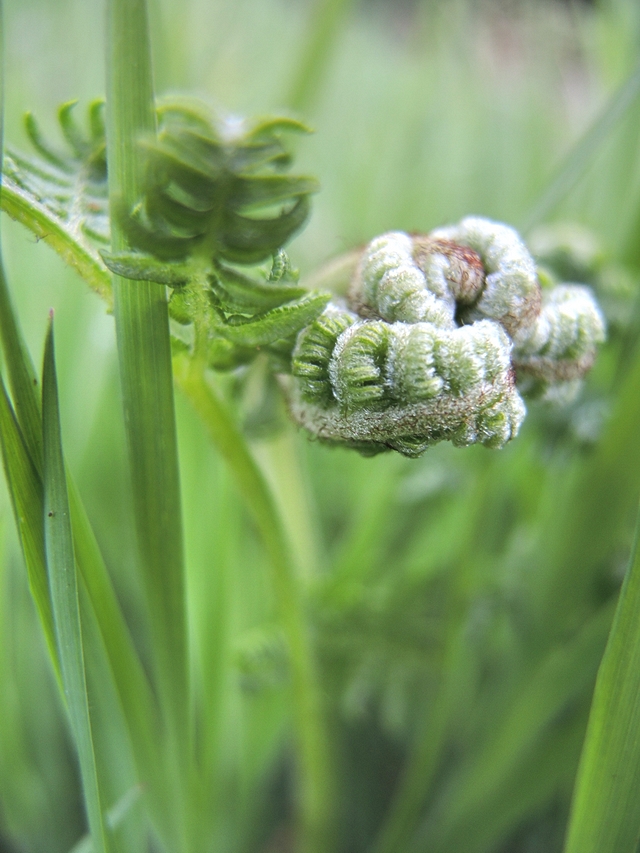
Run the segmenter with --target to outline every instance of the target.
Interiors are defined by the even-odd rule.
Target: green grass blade
[[[640,553],[637,534],[629,570],[623,587],[604,656],[600,666],[574,796],[565,853],[635,853],[640,836],[640,669]]]
[[[68,490],[77,565],[107,654],[110,670],[128,730],[139,778],[149,792],[152,815],[158,827],[166,826],[166,807],[165,794],[157,745],[160,734],[157,707],[147,675],[143,667],[118,601],[92,528],[74,483],[68,478]]]
[[[60,682],[60,673],[47,578],[43,532],[42,439],[42,424],[37,386],[32,378],[31,361],[13,310],[4,278],[0,274],[0,337],[9,369],[16,412],[15,417],[3,384],[0,393],[0,436],[5,467],[31,589],[55,670]],[[124,618],[83,504],[72,481],[68,479],[72,524],[78,569],[95,613],[129,731],[140,775],[153,787],[153,780],[158,780],[156,709],[150,686]],[[20,425],[29,426],[31,438],[28,442]],[[156,818],[161,817],[161,810],[156,808]],[[37,431],[32,428],[37,418]]]
[[[150,618],[157,684],[165,719],[176,743],[184,740],[188,731],[188,694],[182,528],[173,388],[166,294],[163,288],[148,282],[133,282],[115,277],[114,282],[115,314],[122,390],[142,575]],[[108,4],[107,81],[107,129],[110,203],[130,208],[138,198],[142,166],[138,138],[153,133],[155,124],[147,18],[145,0],[112,0]],[[126,240],[116,220],[112,222],[112,251],[126,251]]]
[[[38,382],[32,362],[16,323],[5,276],[1,260],[0,261],[0,338],[7,368],[17,416],[28,452],[36,465],[40,464],[42,453],[41,419],[37,392]],[[2,198],[4,199],[6,191],[2,188]]]
[[[536,203],[519,230],[525,234],[546,219],[573,188],[584,172],[594,154],[608,137],[611,131],[635,102],[640,94],[640,65],[613,95],[597,118],[575,146],[559,169],[556,176]]]
[[[38,394],[34,390],[37,386],[37,374],[17,325],[11,303],[2,255],[0,242],[0,339],[9,375],[10,384],[17,411],[17,417],[27,449],[37,467],[41,458],[42,448],[41,423]],[[4,203],[6,193],[3,185],[2,174],[4,143],[3,133],[4,127],[4,50],[2,25],[3,11],[0,2],[0,201]]]
[[[43,494],[42,483],[32,461],[6,392],[5,386],[0,376],[0,442],[5,473],[9,487],[14,513],[27,570],[30,588],[42,626],[46,642],[57,677],[60,683],[60,670],[55,638],[54,623],[46,569],[43,523]]]
[[[37,468],[42,456],[41,421],[38,396],[35,392],[38,383],[36,373],[16,322],[10,298],[0,250],[0,339],[18,412],[16,416],[9,400],[4,384],[0,378],[0,436],[5,474],[8,484],[31,589],[57,679],[61,683],[60,666],[56,647],[53,616],[47,578],[43,529],[43,495],[42,484]],[[7,196],[2,180],[4,88],[0,94],[0,197],[3,207]],[[0,4],[0,22],[2,19],[2,8]]]
[[[129,731],[139,773],[153,795],[160,779],[157,758],[157,729],[153,699],[148,682],[113,590],[94,536],[74,487],[70,482],[69,487],[77,562],[105,644],[112,674]],[[47,576],[43,530],[43,490],[42,481],[29,456],[4,388],[0,383],[0,440],[5,468],[32,593],[54,669],[61,688],[62,683]],[[162,826],[161,804],[153,809],[155,821]]]
[[[46,573],[42,518],[42,423],[37,379],[12,306],[6,280],[0,265],[0,336],[7,365],[15,407],[15,418],[3,386],[0,401],[0,418],[5,464],[30,583],[54,666],[60,675]],[[155,712],[151,690],[125,621],[84,508],[73,482],[68,480],[77,563],[95,612],[137,756],[137,763],[143,778],[154,778],[157,772],[154,761],[156,735],[153,723]]]
[[[43,523],[43,491],[38,469],[42,454],[42,437],[36,373],[16,322],[10,299],[4,268],[0,241],[0,339],[18,412],[17,416],[12,407],[4,383],[0,376],[0,442],[2,457],[30,586],[58,683],[61,686],[60,667],[55,640],[54,623],[46,569]],[[0,202],[5,197],[2,182],[4,139],[4,68],[3,9],[0,1]]]
[[[87,814],[95,853],[107,853],[108,849],[104,826],[93,743],[87,691],[74,550],[61,439],[52,324],[46,340],[43,374],[44,513],[45,547],[57,643],[60,657],[63,685],[78,755]]]
[[[106,822],[111,830],[116,830],[126,818],[132,809],[140,799],[141,789],[136,786],[125,793],[106,814]],[[94,853],[93,843],[90,835],[85,835],[75,844],[70,853]]]
[[[7,366],[15,408],[15,418],[3,385],[0,397],[0,429],[4,461],[31,589],[58,681],[61,686],[60,665],[56,646],[53,615],[47,579],[43,523],[42,444],[41,402],[36,374],[14,312],[4,272],[0,263],[0,337]],[[73,482],[68,482],[74,542],[78,569],[95,614],[129,733],[140,778],[146,781],[152,795],[156,823],[162,825],[165,809],[162,803],[163,788],[158,765],[156,708],[148,681],[124,618],[86,513]],[[2,193],[2,208],[49,243],[107,302],[111,303],[110,275],[100,263],[97,253],[88,253],[61,224],[53,221],[49,210],[5,178]]]

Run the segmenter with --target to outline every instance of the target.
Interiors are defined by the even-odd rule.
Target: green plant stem
[[[214,444],[233,472],[236,484],[254,517],[268,553],[273,571],[273,585],[289,650],[298,756],[300,827],[300,850],[304,853],[326,853],[330,850],[332,809],[330,778],[330,754],[321,705],[321,698],[314,655],[290,548],[272,496],[233,419],[215,390],[207,381],[203,363],[180,356],[175,361],[175,376],[178,385],[204,422]]]
[[[114,276],[114,300],[120,372],[142,575],[147,599],[155,661],[155,674],[164,720],[169,735],[176,746],[187,744],[189,725],[188,676],[182,529],[177,448],[167,305],[164,289],[153,283],[131,281]],[[108,0],[107,101],[107,139],[110,205],[113,212],[121,206],[129,210],[139,196],[143,166],[138,141],[142,135],[154,135],[155,119],[146,3],[142,0]],[[128,248],[116,215],[111,214],[112,250],[117,251]]]
[[[191,770],[192,741],[190,710],[183,545],[179,474],[167,303],[165,289],[151,282],[130,281],[114,275],[113,284],[117,342],[141,576],[149,621],[154,679],[160,707],[164,783],[170,804],[167,846],[174,853],[191,850],[187,813],[192,781]],[[140,195],[144,164],[138,140],[155,134],[155,117],[146,0],[107,0],[107,110],[106,119],[112,252],[128,249],[116,210],[130,210]]]

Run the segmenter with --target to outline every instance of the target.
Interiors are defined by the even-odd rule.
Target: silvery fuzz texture
[[[590,289],[580,284],[563,284],[542,291],[534,261],[518,234],[510,226],[471,216],[457,225],[418,236],[395,231],[377,237],[363,249],[345,305],[332,304],[298,335],[292,361],[293,383],[291,409],[296,421],[322,440],[349,445],[369,454],[392,448],[408,456],[418,456],[438,440],[451,440],[457,447],[478,443],[498,449],[516,435],[527,411],[518,389],[552,398],[569,394],[592,365],[598,343],[604,340],[604,321]]]

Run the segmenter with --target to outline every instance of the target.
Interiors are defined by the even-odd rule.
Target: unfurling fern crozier
[[[301,286],[282,248],[304,224],[317,183],[310,177],[290,174],[291,152],[286,138],[307,128],[290,118],[268,118],[251,124],[221,118],[194,102],[167,101],[158,108],[158,137],[140,140],[147,166],[140,197],[131,209],[114,208],[130,247],[115,254],[106,250],[109,238],[104,130],[98,101],[90,107],[88,134],[73,121],[73,104],[63,105],[58,116],[68,148],[61,152],[44,140],[31,116],[26,126],[39,157],[36,161],[16,153],[7,156],[2,207],[56,247],[101,294],[110,300],[110,288],[102,262],[114,273],[132,280],[155,281],[171,290],[169,312],[174,321],[176,348],[210,370],[235,370],[263,353],[287,387],[291,412],[296,421],[321,440],[353,447],[367,454],[393,449],[414,457],[439,440],[500,447],[516,435],[526,413],[522,395],[562,399],[573,394],[594,361],[597,344],[604,339],[604,321],[590,290],[580,283],[551,283],[551,266],[543,275],[516,231],[502,224],[475,217],[421,236],[392,231],[377,238],[333,270],[355,267],[346,300]]]
[[[573,284],[541,289],[533,259],[513,228],[480,218],[465,218],[460,224],[420,236],[392,231],[373,240],[363,250],[344,305],[330,304],[318,318],[299,333],[292,357],[291,411],[296,421],[321,440],[349,445],[369,454],[391,449],[415,457],[439,440],[451,440],[457,447],[478,443],[499,448],[516,435],[527,411],[518,388],[538,394],[571,390],[592,364],[597,344],[604,339],[604,320],[588,287]]]

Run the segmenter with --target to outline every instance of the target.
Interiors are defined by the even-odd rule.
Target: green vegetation
[[[0,852],[22,853],[636,853],[638,837],[640,559],[632,546],[640,479],[639,241],[640,237],[640,11],[633,0],[601,0],[593,5],[425,0],[414,3],[164,0],[6,0],[3,23],[5,152],[0,280],[0,440],[5,476],[0,485]],[[346,290],[359,248],[384,232],[426,233],[472,214],[520,227],[545,285],[577,281],[593,288],[607,321],[607,339],[574,401],[530,399],[519,435],[499,451],[438,443],[417,459],[386,452],[372,457],[311,440],[292,422],[276,373],[303,377],[305,399],[324,407],[331,395],[317,353],[346,329],[324,307]],[[358,412],[389,388],[350,364]],[[418,375],[411,361],[405,383],[420,402],[440,392],[441,377]],[[577,362],[594,349],[577,325],[576,339],[550,357]],[[522,391],[539,398],[569,378],[555,368]],[[424,449],[401,434],[397,449],[410,456]],[[520,361],[549,353],[524,342]]]

